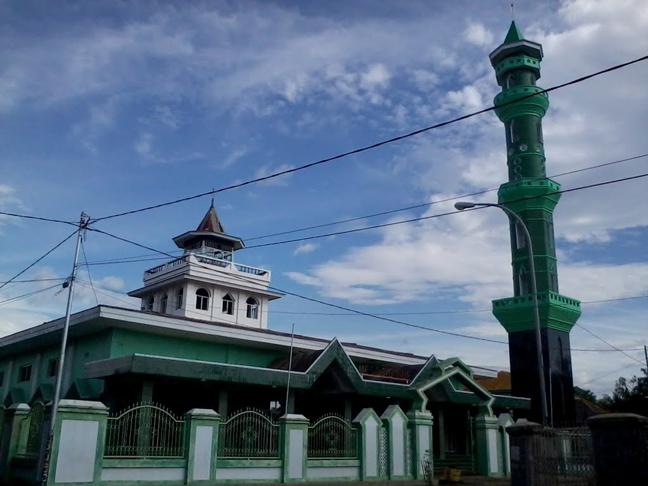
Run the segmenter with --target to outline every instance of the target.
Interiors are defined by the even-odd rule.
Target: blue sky
[[[82,209],[94,218],[187,196],[301,165],[488,107],[498,90],[487,56],[503,39],[510,22],[509,1],[439,2],[70,2],[0,1],[0,168],[0,210],[76,221]],[[459,312],[394,317],[410,323],[494,339],[507,338],[489,311],[491,299],[512,295],[506,219],[496,211],[479,211],[376,230],[238,252],[238,261],[272,270],[275,287],[373,313]],[[228,232],[246,239],[248,246],[284,238],[254,240],[250,238],[497,188],[507,178],[503,125],[490,113],[404,141],[270,181],[219,194],[215,203]],[[646,178],[563,195],[555,215],[561,292],[584,301],[624,299],[648,294]],[[647,62],[550,93],[551,108],[544,121],[548,174],[558,174],[648,152],[645,138]],[[648,6],[641,0],[608,1],[572,0],[516,3],[515,18],[527,38],[544,44],[541,85],[546,88],[647,54]],[[316,315],[337,310],[287,297],[273,304],[269,327],[323,336],[439,357],[458,356],[470,363],[504,369],[509,365],[506,346],[445,336],[362,317]],[[205,198],[97,224],[100,229],[166,251],[175,249],[171,237],[197,226],[211,200]],[[580,324],[641,361],[648,298],[585,304]],[[70,226],[0,217],[0,281],[12,276],[72,232]],[[617,376],[639,373],[639,363],[575,327],[571,346],[606,351],[574,353],[575,383],[609,393]],[[0,307],[0,332],[7,334],[64,314],[64,296],[54,289]],[[128,306],[122,293],[140,286],[143,271],[157,262],[90,266],[101,303]],[[566,189],[646,172],[648,157],[555,179]],[[452,211],[451,202],[288,236],[306,236]],[[91,232],[84,246],[91,262],[149,253]],[[61,278],[69,274],[74,246],[71,241],[26,274],[25,278]],[[0,301],[50,286],[50,281],[4,287]],[[80,285],[74,309],[96,305],[92,291]],[[495,202],[495,192],[472,199]]]

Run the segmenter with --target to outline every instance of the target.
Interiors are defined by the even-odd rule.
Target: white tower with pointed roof
[[[143,311],[265,329],[267,325],[268,302],[283,295],[268,289],[270,282],[270,271],[234,262],[234,252],[244,248],[243,240],[226,233],[212,202],[211,206],[196,230],[183,233],[172,240],[185,252],[181,257],[144,271],[144,286],[128,294],[140,298]]]

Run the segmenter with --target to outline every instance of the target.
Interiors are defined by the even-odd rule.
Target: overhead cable
[[[76,234],[78,230],[76,230],[36,260],[13,277],[7,281],[0,285],[0,289],[1,289],[13,281],[18,277],[23,274],[41,261],[54,251],[61,246]]]
[[[495,110],[495,105],[481,110],[395,137],[310,163],[264,176],[194,195],[158,204],[96,218],[90,222],[95,222],[143,212],[184,202],[250,185],[300,171],[384,146],[436,129],[446,126]],[[539,96],[568,86],[577,84],[595,77],[647,60],[648,55],[624,63],[618,64],[600,71],[563,83],[499,105],[501,107],[521,101],[535,96]]]

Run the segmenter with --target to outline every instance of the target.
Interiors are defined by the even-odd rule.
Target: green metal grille
[[[108,418],[105,454],[106,457],[137,457],[141,458],[154,457],[177,458],[184,457],[185,421],[177,418],[169,411],[157,405],[143,403],[134,405],[116,416]]]
[[[358,458],[358,444],[356,428],[348,421],[336,415],[330,414],[319,418],[308,430],[308,457],[315,458]]]
[[[219,457],[226,458],[279,458],[279,425],[261,411],[253,409],[247,409],[235,413],[232,417],[222,424],[219,433]]]
[[[25,448],[25,456],[37,456],[40,452],[42,441],[42,436],[44,419],[45,405],[41,402],[37,402],[33,404],[29,413],[24,420],[29,426]]]

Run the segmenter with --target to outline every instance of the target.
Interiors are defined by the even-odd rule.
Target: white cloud
[[[231,166],[243,157],[248,154],[249,150],[247,147],[238,147],[230,152],[223,160],[222,162],[216,164],[218,168],[225,169]]]
[[[256,178],[261,178],[265,177],[294,168],[294,166],[289,164],[283,164],[276,166],[264,165],[258,168],[254,176]],[[259,184],[269,186],[287,186],[292,175],[292,173],[279,176],[260,182]]]
[[[293,255],[305,254],[310,253],[316,250],[319,246],[318,244],[310,243],[305,243],[301,244],[294,250]]]
[[[134,144],[134,148],[139,155],[143,157],[150,157],[152,149],[153,136],[151,133],[145,132],[140,135]]]
[[[494,36],[483,24],[479,23],[475,23],[471,22],[464,33],[464,35],[467,41],[475,45],[482,47],[489,47],[493,46],[494,42]]]

